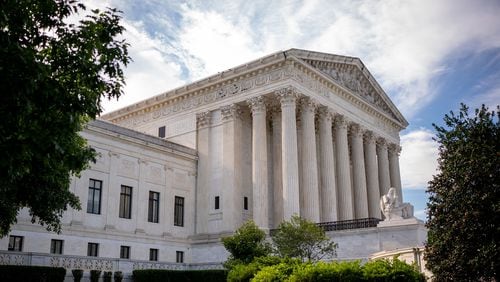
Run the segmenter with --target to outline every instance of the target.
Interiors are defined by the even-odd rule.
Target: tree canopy
[[[302,260],[317,261],[326,258],[333,258],[336,254],[337,244],[330,239],[321,228],[314,223],[308,221],[297,216],[293,216],[289,221],[285,221],[280,224],[277,229],[272,235],[272,239],[276,254],[281,257],[298,258]]]
[[[264,231],[260,230],[256,224],[253,221],[249,220],[242,225],[239,229],[237,229],[234,235],[222,239],[223,244],[227,251],[231,254],[226,264],[229,269],[231,265],[240,263],[247,264],[253,261],[257,257],[267,256],[271,250],[269,244],[265,241],[266,235]]]
[[[77,23],[72,24],[86,8],[76,0],[5,0],[0,2],[0,83],[2,90],[0,97],[0,159],[0,236],[6,235],[14,222],[19,208],[28,207],[33,221],[47,226],[47,230],[60,231],[60,218],[67,207],[79,208],[79,199],[68,189],[72,177],[88,167],[89,162],[95,160],[95,151],[90,148],[79,134],[88,120],[93,119],[102,112],[101,98],[118,98],[121,94],[124,83],[123,68],[130,60],[127,50],[128,45],[120,36],[124,30],[120,23],[120,13],[114,9],[87,11],[88,15]]]
[[[433,125],[437,132],[436,140],[439,144],[439,172],[429,183],[428,222],[428,241],[426,247],[427,266],[435,276],[436,280],[473,281],[499,281],[498,271],[500,267],[500,125],[500,110],[489,112],[485,106],[475,110],[474,116],[469,116],[468,107],[462,104],[458,114],[451,112],[444,117],[444,126]]]

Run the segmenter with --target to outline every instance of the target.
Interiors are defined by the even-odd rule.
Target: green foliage
[[[80,282],[81,278],[82,280],[83,274],[83,270],[81,269],[74,269],[71,271],[74,278],[74,282]]]
[[[396,258],[392,260],[375,260],[369,262],[363,266],[363,275],[367,281],[383,282],[388,281],[399,281],[404,282],[409,281],[413,281],[417,282],[421,281],[425,281],[424,275],[418,272],[415,266],[410,265]]]
[[[475,116],[469,116],[467,106],[462,104],[459,114],[451,113],[444,117],[444,127],[433,124],[437,132],[436,140],[439,144],[439,173],[429,182],[428,222],[428,241],[426,247],[427,268],[432,271],[437,280],[478,281],[499,280],[500,256],[500,179],[500,107],[490,113],[484,105],[479,109],[475,109]]]
[[[99,270],[90,270],[90,281],[93,282],[98,282],[99,280],[100,274],[101,276],[101,271]]]
[[[294,272],[290,277],[288,281],[298,282],[307,281],[315,281],[319,282],[322,281],[326,282],[331,281],[358,281],[362,280],[363,274],[359,261],[354,261],[352,262],[344,262],[340,263],[334,262],[326,263],[328,262],[319,262],[312,264],[305,264],[303,268],[297,268]]]
[[[301,266],[299,261],[284,261],[275,265],[263,267],[254,277],[251,281],[254,282],[276,282],[285,281],[293,273],[296,268]]]
[[[227,237],[222,239],[223,244],[227,251],[231,254],[225,264],[225,268],[229,269],[235,265],[242,263],[250,263],[256,257],[265,256],[269,254],[271,250],[270,246],[265,241],[266,236],[264,232],[257,227],[253,221],[247,221],[237,230],[233,236]]]
[[[120,97],[124,83],[124,76],[121,68],[129,62],[126,42],[117,39],[125,29],[119,24],[120,14],[114,9],[90,11],[88,16],[76,24],[68,24],[86,7],[75,0],[0,0],[0,83],[2,90],[0,97],[0,169],[0,236],[6,235],[15,221],[18,210],[24,207],[29,208],[33,223],[37,221],[49,230],[60,232],[60,218],[68,205],[76,210],[80,207],[78,198],[69,191],[70,178],[88,167],[89,162],[95,160],[95,151],[87,146],[85,140],[78,134],[88,120],[93,119],[102,112],[101,97],[114,98]]]
[[[314,223],[308,221],[297,216],[293,216],[290,221],[285,221],[281,223],[276,231],[272,236],[273,243],[275,248],[275,253],[281,257],[298,258],[302,260],[315,261],[332,258],[336,255],[337,244],[330,240],[323,230]]]
[[[149,269],[147,270],[133,270],[133,282],[185,282],[192,281],[215,282],[226,281],[227,274],[227,270],[201,270],[197,271],[193,270],[188,271],[164,270]]]
[[[66,273],[66,269],[60,267],[56,268],[52,267],[34,266],[28,266],[6,265],[0,265],[0,280],[3,281],[36,282],[47,281],[60,282],[64,281]]]
[[[270,266],[276,265],[280,263],[286,261],[282,259],[274,256],[267,256],[265,257],[256,257],[251,263],[247,264],[238,264],[233,266],[230,270],[228,274],[228,281],[235,282],[243,282],[250,281],[255,275],[257,273],[263,268]],[[294,261],[292,260],[286,260],[289,263]]]

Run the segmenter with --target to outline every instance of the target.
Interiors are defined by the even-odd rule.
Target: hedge
[[[0,281],[35,282],[60,282],[64,281],[66,273],[66,269],[59,267],[29,266],[5,265],[0,265]]]
[[[227,270],[190,270],[186,271],[172,270],[165,270],[150,269],[146,270],[133,270],[133,282],[154,282],[158,281],[167,282],[193,282],[197,281],[210,282],[215,282],[226,281],[227,277]]]

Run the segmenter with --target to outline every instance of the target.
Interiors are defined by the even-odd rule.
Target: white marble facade
[[[25,251],[48,252],[47,244],[29,242],[27,238],[42,234],[39,238],[65,238],[65,255],[86,255],[87,241],[93,240],[103,246],[99,256],[119,258],[119,246],[127,243],[131,248],[131,259],[148,260],[148,248],[160,248],[159,261],[175,262],[177,250],[185,253],[184,261],[190,263],[223,261],[227,255],[220,245],[220,236],[233,232],[246,220],[253,219],[262,229],[273,229],[283,220],[295,214],[315,222],[328,222],[368,218],[382,218],[378,200],[392,187],[402,196],[399,166],[399,133],[408,123],[358,58],[292,49],[270,55],[102,116],[103,121],[94,122],[82,133],[100,154],[99,161],[72,183],[71,190],[81,198],[83,210],[65,212],[63,234],[55,235],[44,232],[42,228],[28,223],[27,213],[22,211],[12,233],[25,237]],[[89,179],[103,179],[102,210],[100,216],[85,212]],[[118,203],[121,185],[133,187],[132,219],[118,217]],[[148,194],[151,190],[159,193],[159,223],[148,222]],[[367,235],[368,229],[358,234],[354,231],[339,233],[343,241],[355,243],[357,237],[380,239],[381,230],[370,229],[374,235]],[[184,226],[174,226],[174,200],[175,196],[184,198]],[[345,258],[368,258],[369,252],[358,255],[345,248]],[[422,244],[421,227],[414,227],[404,231],[419,230],[414,245]],[[372,245],[366,250],[383,251],[382,243]],[[6,238],[2,238],[0,248],[6,249]]]

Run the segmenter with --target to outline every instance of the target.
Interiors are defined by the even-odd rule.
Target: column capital
[[[380,148],[387,148],[387,141],[386,139],[382,137],[378,137],[376,140],[377,147]]]
[[[299,99],[299,107],[301,112],[309,112],[314,114],[317,108],[318,104],[315,100],[309,97],[303,97]]]
[[[364,129],[360,124],[354,122],[350,122],[349,125],[349,133],[353,136],[361,138],[363,137]]]
[[[289,106],[295,103],[299,95],[298,94],[295,88],[291,87],[287,87],[276,90],[275,93],[279,98],[282,107],[283,106]]]
[[[197,120],[197,124],[198,128],[204,127],[210,125],[211,119],[211,113],[210,111],[206,111],[206,112],[197,113],[196,116]]]
[[[324,119],[326,121],[332,121],[333,117],[333,116],[331,112],[328,108],[329,107],[319,107],[318,110],[318,115],[319,119]]]
[[[398,155],[398,157],[400,153],[402,148],[401,147],[400,145],[394,143],[390,143],[388,146],[389,153]]]
[[[251,110],[252,114],[261,113],[266,111],[266,105],[265,100],[263,96],[257,96],[259,97],[254,97],[247,100],[247,102]]]
[[[375,144],[377,138],[373,131],[367,130],[366,130],[363,135],[365,143],[371,143]]]
[[[335,114],[334,119],[334,123],[336,128],[340,128],[347,129],[348,121],[344,115],[339,114]]]
[[[229,105],[223,106],[220,108],[223,122],[224,121],[227,121],[232,120],[241,116],[242,112],[241,108],[239,105],[235,104],[231,104]]]

